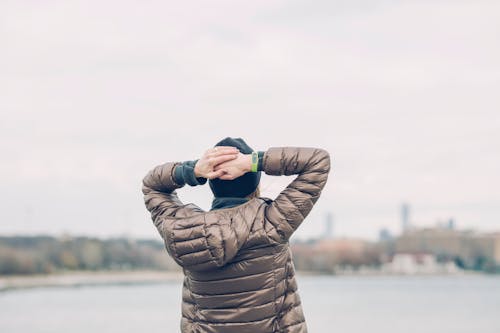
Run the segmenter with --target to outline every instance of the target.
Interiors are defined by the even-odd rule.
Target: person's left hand
[[[214,169],[215,173],[221,170],[225,171],[223,175],[219,177],[219,179],[226,180],[233,180],[245,174],[246,173],[251,171],[252,159],[252,154],[243,154],[240,152],[236,158],[217,165]]]
[[[211,179],[217,178],[225,174],[225,169],[213,170],[216,166],[224,162],[234,159],[238,157],[239,150],[235,147],[229,146],[218,146],[213,148],[208,149],[204,154],[197,162],[194,168],[194,172],[196,177],[202,177],[206,178]]]

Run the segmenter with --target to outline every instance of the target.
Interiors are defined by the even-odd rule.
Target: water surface
[[[354,333],[411,332],[442,333],[500,333],[500,276],[480,276],[364,277],[298,276],[299,290],[310,333],[328,333],[333,332]],[[94,286],[71,288],[45,288],[18,290],[0,293],[0,325],[2,333],[32,333],[37,332],[66,333],[103,332],[110,333],[143,332],[152,333],[179,332],[181,281],[162,284],[138,285]]]

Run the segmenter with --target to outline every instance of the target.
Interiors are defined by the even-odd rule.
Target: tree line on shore
[[[47,274],[67,271],[94,270],[181,270],[168,254],[163,243],[159,240],[147,239],[110,238],[106,239],[82,236],[77,237],[69,236],[56,237],[52,236],[0,236],[0,275],[37,274]],[[372,243],[363,241],[343,240],[323,243],[319,241],[305,242],[292,242],[293,259],[295,267],[299,270],[334,273],[338,269],[367,267],[378,268],[383,264],[385,258],[390,257],[395,251],[393,242]],[[469,264],[460,257],[441,254],[437,253],[436,257],[438,261],[446,261],[453,260],[461,269],[469,269],[494,273],[500,273],[500,267],[484,256],[473,257]]]
[[[89,237],[18,236],[0,237],[0,275],[27,274],[43,274],[75,270],[136,270],[140,269],[165,270],[178,269],[177,265],[168,255],[162,242],[154,240],[132,240],[124,238],[101,239]]]

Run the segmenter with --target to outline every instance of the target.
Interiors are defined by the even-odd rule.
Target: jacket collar
[[[237,206],[246,202],[250,200],[248,198],[234,197],[214,197],[212,203],[211,209],[209,210],[214,210],[224,208],[228,208],[232,207]]]

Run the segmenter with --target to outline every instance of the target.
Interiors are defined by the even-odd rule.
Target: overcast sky
[[[143,202],[140,183],[145,174],[159,163],[197,159],[224,136],[241,137],[256,151],[275,146],[309,146],[327,149],[332,157],[332,170],[322,196],[294,238],[306,238],[321,235],[327,210],[335,214],[334,235],[375,239],[383,226],[396,234],[400,232],[399,206],[404,200],[411,204],[411,222],[421,227],[454,218],[459,228],[500,231],[500,1],[305,1],[120,1],[0,1],[0,178],[0,234],[68,233],[101,236],[158,237]],[[181,200],[209,209],[212,197],[208,185],[178,189]],[[265,196],[275,197],[294,177],[262,176],[261,185]]]

